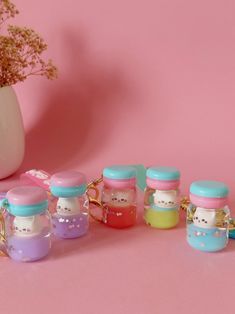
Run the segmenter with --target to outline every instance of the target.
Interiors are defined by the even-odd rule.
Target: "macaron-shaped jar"
[[[48,204],[47,193],[42,188],[33,186],[24,186],[11,189],[6,195],[6,197],[2,202],[1,206],[5,209],[4,217],[5,223],[5,228],[6,250],[8,254],[13,260],[25,262],[35,261],[43,258],[49,253],[51,246],[51,222],[50,215],[48,211]]]
[[[57,198],[56,203],[56,210],[52,217],[52,227],[54,235],[60,238],[77,238],[82,236],[86,234],[88,230],[89,226],[89,215],[88,217],[89,204],[88,199],[86,195],[87,183],[85,175],[79,172],[75,171],[65,171],[54,174],[51,178],[50,183],[50,189],[52,194]]]
[[[179,196],[180,174],[179,170],[173,167],[153,166],[148,168],[146,174],[146,186],[144,200],[144,218],[146,223],[152,227],[163,229],[167,229],[175,227],[179,221]]]
[[[124,228],[133,226],[136,222],[137,211],[136,210],[136,169],[130,166],[115,165],[108,167],[104,168],[103,173],[103,184],[102,195],[101,199],[103,210],[103,222],[107,225],[111,227],[118,228]]]
[[[190,187],[190,204],[187,210],[187,243],[194,248],[203,251],[212,252],[221,250],[226,247],[228,240],[228,230],[230,215],[229,209],[227,205],[229,190],[227,186],[224,183],[215,181],[194,181]]]

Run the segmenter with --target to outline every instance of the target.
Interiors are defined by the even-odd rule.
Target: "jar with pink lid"
[[[88,230],[89,224],[89,217],[88,213],[89,207],[89,203],[87,195],[86,196],[87,183],[85,175],[79,172],[75,171],[65,171],[54,174],[51,178],[50,183],[50,188],[52,195],[57,198],[56,211],[52,216],[52,227],[54,235],[60,238],[77,238],[82,236],[86,234]]]
[[[152,166],[148,168],[146,174],[146,186],[144,200],[144,218],[146,223],[152,227],[163,229],[167,229],[175,227],[179,221],[179,196],[180,174],[179,170],[173,167]]]
[[[4,210],[3,217],[4,215],[4,230],[3,231],[5,240],[6,250],[8,254],[13,260],[27,262],[35,261],[43,258],[49,253],[51,246],[51,222],[50,215],[48,211],[48,204],[47,193],[42,188],[33,186],[24,186],[11,189],[7,194],[1,205]]]
[[[136,210],[136,171],[134,167],[128,166],[120,166],[117,165],[113,166],[104,168],[103,173],[103,187],[101,200],[103,209],[103,222],[107,225],[111,227],[118,228],[124,228],[133,226],[136,222],[137,211]]]
[[[227,205],[229,192],[228,188],[224,183],[215,181],[194,181],[190,187],[190,201],[192,203],[188,206],[187,213],[187,243],[194,248],[203,251],[212,252],[221,250],[225,248],[228,242],[228,232],[230,213],[229,209]]]

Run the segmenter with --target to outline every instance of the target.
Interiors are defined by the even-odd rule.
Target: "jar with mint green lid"
[[[152,166],[148,168],[146,174],[146,186],[144,200],[144,219],[147,224],[152,227],[163,229],[167,229],[175,227],[179,221],[179,196],[180,174],[179,170],[173,167]]]
[[[74,170],[69,170],[56,173],[51,176],[50,183],[50,190],[52,194],[56,199],[56,211],[52,215],[52,225],[53,233],[56,237],[70,239],[74,238],[78,238],[85,235],[88,231],[89,227],[89,204],[88,199],[86,194],[87,184],[86,176],[82,173]]]
[[[228,233],[230,216],[230,212],[228,206],[228,199],[229,189],[224,183],[216,181],[194,181],[190,187],[190,204],[187,210],[187,241],[191,247],[203,251],[212,252],[219,251],[225,248],[228,242]]]
[[[11,189],[6,195],[6,198],[1,202],[1,206],[4,210],[3,214],[4,220],[4,234],[7,254],[14,260],[24,262],[29,262],[38,260],[48,255],[51,247],[51,218],[48,209],[48,200],[46,191],[39,187],[33,186],[24,186]]]
[[[124,228],[133,226],[136,222],[137,213],[136,196],[136,171],[134,167],[122,165],[114,165],[103,169],[103,184],[101,200],[103,209],[103,214],[102,221],[107,225],[114,228]]]

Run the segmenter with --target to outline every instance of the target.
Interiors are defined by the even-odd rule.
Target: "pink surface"
[[[204,207],[210,209],[217,209],[222,208],[227,205],[228,201],[227,197],[225,198],[212,198],[200,197],[193,194],[190,194],[190,199],[191,203],[195,205],[200,207]]]
[[[173,190],[178,188],[180,183],[180,181],[178,180],[167,180],[169,181],[157,180],[151,179],[147,177],[146,182],[147,186],[154,189],[163,190]]]
[[[88,178],[98,177],[105,166],[112,164],[174,165],[182,174],[181,188],[184,193],[188,193],[188,186],[193,180],[223,180],[231,189],[230,204],[233,210],[235,196],[234,173],[235,148],[234,141],[235,91],[234,87],[235,67],[235,36],[234,1],[204,0],[193,1],[183,0],[156,0],[138,1],[130,0],[42,1],[14,0],[21,12],[18,20],[20,24],[29,25],[39,31],[49,43],[48,56],[52,57],[60,68],[60,78],[52,83],[42,79],[33,79],[16,86],[24,118],[26,133],[26,156],[20,171],[36,168],[44,169],[50,173],[68,169],[75,169],[87,174]],[[1,259],[0,311],[9,314],[17,313],[32,314],[43,313],[100,314],[213,313],[233,313],[235,244],[232,240],[225,252],[210,254],[195,251],[186,244],[184,222],[176,229],[165,231],[151,229],[145,226],[141,220],[136,227],[126,230],[113,230],[93,222],[90,234],[79,240],[56,242],[51,256],[45,261],[32,264],[17,264],[5,258]],[[0,191],[19,185],[17,175],[0,182]]]
[[[16,205],[32,205],[37,204],[43,202],[48,199],[47,198],[47,194],[45,190],[40,187],[32,186],[19,186],[21,187],[16,187],[8,191],[6,197],[8,199],[9,203]]]
[[[67,170],[69,171],[64,171],[57,173],[53,174],[50,181],[52,186],[67,187],[76,187],[82,185],[86,183],[86,180],[85,175],[77,171]]]

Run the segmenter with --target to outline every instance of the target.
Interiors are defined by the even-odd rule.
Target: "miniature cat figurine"
[[[211,228],[215,227],[216,223],[216,212],[211,210],[207,210],[207,209],[201,207],[197,207],[193,217],[193,221],[195,226],[202,228]]]
[[[14,219],[13,225],[14,227],[14,231],[15,235],[20,236],[33,236],[39,234],[41,231],[41,227],[39,223],[39,218],[35,216],[23,217],[16,216]]]
[[[166,191],[156,190],[154,194],[153,193],[154,200],[154,204],[159,207],[164,208],[173,208],[177,206],[178,202],[178,192],[175,190],[170,190]]]
[[[114,191],[110,197],[109,201],[109,205],[110,205],[114,207],[124,207],[128,206],[132,203],[133,199],[132,193],[129,192],[131,191]]]
[[[80,213],[80,205],[78,200],[76,197],[72,197],[70,198],[59,198],[58,200],[56,209],[58,214],[62,216],[76,215]]]

